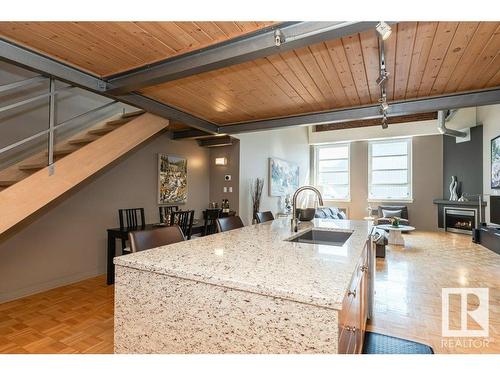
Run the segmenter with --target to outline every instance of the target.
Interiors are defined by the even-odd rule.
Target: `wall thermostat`
[[[231,175],[225,175],[224,177],[225,181],[231,181]]]

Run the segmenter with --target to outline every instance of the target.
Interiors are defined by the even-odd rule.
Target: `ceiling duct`
[[[447,128],[446,126],[446,122],[452,119],[456,115],[457,110],[451,110],[453,111],[445,110],[439,110],[438,113],[438,130],[441,134],[458,138],[466,138],[470,136],[470,132],[459,131]]]

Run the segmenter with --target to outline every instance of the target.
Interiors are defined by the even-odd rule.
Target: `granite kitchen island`
[[[116,272],[115,297],[115,353],[356,353],[361,351],[367,314],[368,282],[371,270],[367,240],[371,227],[366,221],[330,220],[317,219],[299,224],[299,233],[292,233],[288,219],[277,220],[115,258]],[[312,228],[352,233],[344,244],[336,246],[321,244],[291,242],[286,240]]]

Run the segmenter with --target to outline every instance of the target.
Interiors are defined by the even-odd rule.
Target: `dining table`
[[[155,230],[164,227],[164,224],[155,223],[153,224],[148,224],[131,227],[121,227],[107,229],[107,285],[114,284],[115,274],[115,270],[113,260],[117,255],[116,250],[116,240],[128,240],[128,234],[133,231],[144,230]],[[203,220],[194,222],[192,228],[192,234],[203,234],[204,224]]]

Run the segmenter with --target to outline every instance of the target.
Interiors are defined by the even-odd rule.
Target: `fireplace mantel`
[[[465,201],[453,201],[442,199],[434,199],[432,203],[440,205],[461,206],[472,206],[476,207],[478,206],[478,202],[477,200]],[[484,201],[480,204],[484,207],[488,204]]]

